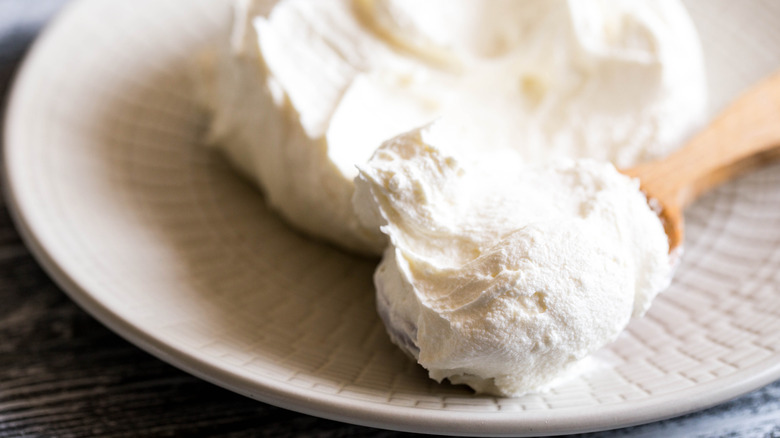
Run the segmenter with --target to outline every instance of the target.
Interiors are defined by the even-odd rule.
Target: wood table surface
[[[48,277],[20,239],[4,203],[0,198],[0,437],[165,436],[374,437],[413,436],[405,433],[380,430],[321,419],[279,408],[246,398],[195,378],[151,356],[110,331],[81,309]],[[681,417],[631,428],[581,435],[585,437],[725,436],[732,437],[780,437],[780,381],[711,409]],[[65,0],[0,0],[0,98],[4,101],[15,69],[35,36]]]

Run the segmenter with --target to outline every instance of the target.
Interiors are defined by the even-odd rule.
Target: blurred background
[[[14,69],[19,60],[42,26],[65,4],[67,0],[0,0],[0,92],[4,95]]]

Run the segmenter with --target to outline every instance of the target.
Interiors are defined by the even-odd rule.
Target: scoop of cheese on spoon
[[[650,210],[637,182],[619,173],[611,164],[591,160],[565,161],[545,166],[527,164],[512,150],[485,152],[474,155],[436,137],[439,128],[449,133],[445,120],[386,142],[361,169],[356,181],[355,207],[366,227],[380,229],[390,241],[375,275],[378,308],[392,339],[427,368],[432,378],[468,384],[478,391],[513,396],[540,389],[620,334],[632,316],[642,315],[656,294],[667,286],[671,273],[666,235],[656,215]]]
[[[386,142],[359,172],[354,204],[365,226],[380,229],[390,241],[375,275],[378,310],[394,342],[419,361],[434,379],[468,384],[478,391],[513,396],[543,389],[598,349],[615,339],[633,316],[642,316],[657,293],[667,286],[672,272],[669,252],[678,252],[682,243],[682,209],[700,193],[729,178],[780,157],[780,74],[758,85],[726,110],[713,124],[668,158],[624,171],[624,176],[611,165],[590,160],[568,161],[546,166],[529,165],[508,150],[476,154],[453,138],[437,134],[452,132],[445,120]],[[639,180],[647,198],[639,191]]]

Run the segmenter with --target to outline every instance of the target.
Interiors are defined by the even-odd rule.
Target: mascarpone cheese
[[[527,164],[516,151],[479,152],[439,136],[450,129],[433,126],[391,139],[380,147],[356,177],[355,208],[366,228],[379,229],[390,241],[375,275],[378,309],[393,341],[419,361],[433,379],[464,383],[479,391],[510,397],[540,390],[601,347],[615,339],[633,317],[642,315],[658,292],[667,287],[671,274],[667,239],[659,219],[649,206],[636,181],[621,174],[611,164],[584,159],[540,166]]]
[[[681,142],[703,116],[705,87],[701,50],[692,23],[678,0],[604,0],[588,2],[577,0],[311,0],[253,1],[237,1],[232,37],[212,63],[210,88],[206,93],[207,104],[214,116],[209,137],[226,152],[235,165],[260,185],[270,204],[299,229],[356,251],[379,254],[385,246],[385,238],[375,229],[362,227],[351,207],[356,164],[364,163],[384,140],[442,116],[454,121],[447,135],[481,149],[512,149],[527,162],[550,162],[562,158],[589,157],[627,166],[664,155]]]

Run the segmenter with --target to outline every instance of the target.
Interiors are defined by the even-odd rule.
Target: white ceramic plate
[[[546,394],[509,399],[473,395],[465,388],[437,384],[389,343],[374,310],[371,276],[375,261],[355,258],[296,234],[267,210],[260,195],[201,143],[206,119],[196,106],[187,72],[200,46],[223,36],[229,16],[228,3],[206,0],[85,1],[73,2],[36,44],[16,82],[7,113],[5,161],[9,202],[14,208],[21,231],[44,266],[74,300],[115,331],[164,360],[205,379],[251,397],[291,409],[335,419],[385,428],[448,434],[531,435],[598,430],[652,421],[711,406],[780,378],[780,167],[771,167],[709,194],[687,212],[689,234],[686,254],[672,288],[658,299],[646,317],[631,324],[625,335],[598,355],[599,366]],[[780,66],[780,2],[691,1],[690,8],[705,42],[714,111],[746,86]]]

